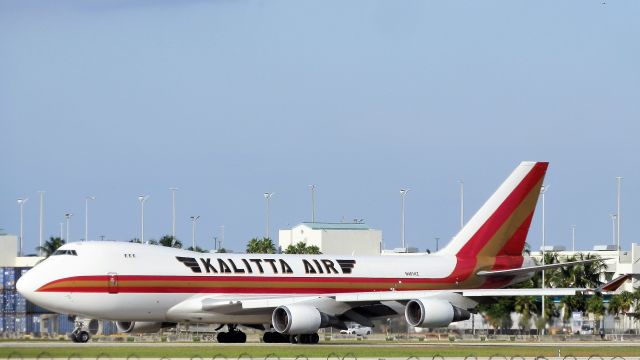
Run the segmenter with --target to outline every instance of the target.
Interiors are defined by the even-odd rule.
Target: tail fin
[[[521,256],[527,235],[544,178],[548,166],[548,162],[522,162],[502,184],[480,209],[459,232],[446,247],[441,250],[441,254],[467,258],[507,256]]]

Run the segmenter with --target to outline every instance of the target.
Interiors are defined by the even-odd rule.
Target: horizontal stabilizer
[[[631,274],[623,274],[614,279],[607,283],[595,289],[594,292],[598,293],[605,292],[613,292],[617,290],[622,284],[632,276]]]
[[[557,263],[542,265],[519,268],[502,270],[494,270],[480,271],[476,274],[479,276],[512,276],[535,272],[556,268],[567,266],[573,266],[581,264],[604,260],[608,260],[608,258],[603,259],[599,258],[597,259],[581,260],[561,263]]]

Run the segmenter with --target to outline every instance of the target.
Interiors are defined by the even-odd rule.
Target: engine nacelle
[[[311,334],[316,332],[321,328],[336,325],[340,323],[338,319],[327,314],[321,312],[315,307],[308,305],[298,305],[294,304],[292,305],[280,306],[273,311],[272,318],[272,323],[275,330],[282,334],[298,335],[299,334]]]
[[[422,327],[435,328],[448,326],[450,323],[470,319],[470,314],[467,310],[456,307],[447,301],[438,299],[415,299],[408,302],[405,309],[405,317],[408,324],[415,327]]]
[[[174,326],[174,323],[158,322],[143,322],[123,321],[115,322],[119,332],[128,333],[157,333],[160,329]]]

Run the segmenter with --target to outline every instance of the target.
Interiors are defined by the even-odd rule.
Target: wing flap
[[[485,270],[477,272],[477,276],[511,276],[524,274],[566,266],[573,266],[586,263],[605,260],[609,260],[609,258],[602,259],[592,259],[550,264],[533,266],[513,269],[499,270]]]

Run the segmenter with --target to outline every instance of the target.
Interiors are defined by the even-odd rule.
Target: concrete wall
[[[318,246],[323,254],[362,255],[380,255],[382,236],[381,230],[367,229],[313,229],[303,224],[294,227],[290,230],[279,230],[279,245],[283,251],[289,246],[302,242],[310,246],[313,245]]]
[[[16,266],[17,248],[18,238],[14,235],[0,235],[0,267],[12,267]]]

